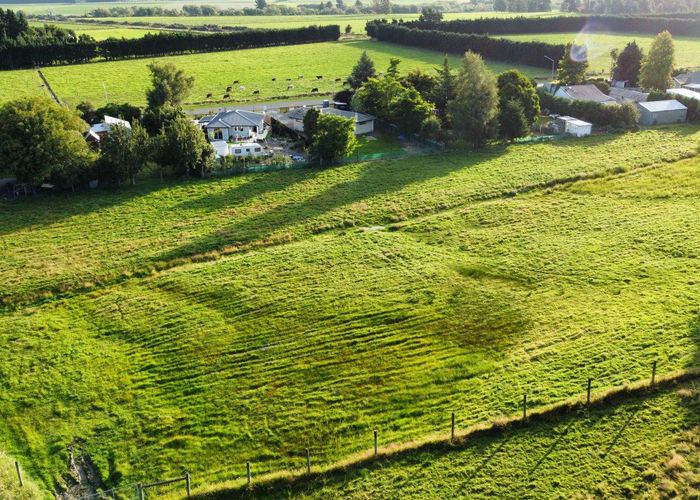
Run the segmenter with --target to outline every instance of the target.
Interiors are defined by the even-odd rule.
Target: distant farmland
[[[366,50],[375,62],[378,71],[385,70],[391,57],[399,57],[402,61],[400,69],[405,72],[417,66],[430,70],[442,62],[443,55],[435,52],[366,40],[367,41],[334,42],[178,56],[155,59],[139,59],[45,68],[43,71],[57,94],[65,102],[74,106],[85,99],[100,104],[111,101],[126,101],[136,104],[145,104],[145,91],[150,84],[147,65],[154,60],[173,63],[195,77],[195,88],[188,102],[205,102],[209,93],[214,101],[223,99],[225,94],[230,94],[230,101],[268,100],[272,98],[310,94],[317,87],[319,96],[340,90],[345,79],[362,52]],[[0,72],[0,85],[10,90],[2,96],[9,100],[18,89],[3,84],[2,79],[12,76],[13,72]],[[512,67],[512,64],[490,62],[489,65],[494,72],[501,72]],[[531,76],[547,74],[546,70],[521,66],[521,70]],[[459,63],[459,58],[453,55],[451,62],[455,69]],[[231,93],[226,91],[227,86],[233,86]],[[260,94],[252,95],[257,89]]]

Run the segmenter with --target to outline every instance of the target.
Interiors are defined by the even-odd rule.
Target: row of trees
[[[74,43],[78,41],[94,41],[91,36],[86,35],[76,36],[75,32],[71,30],[66,30],[53,25],[45,25],[41,27],[30,26],[25,16],[22,12],[15,12],[9,9],[5,10],[0,7],[0,48],[9,47],[20,47],[41,45]]]
[[[524,12],[547,12],[551,10],[551,0],[494,0],[493,5],[493,11]]]
[[[580,31],[586,26],[594,26],[604,32],[632,32],[654,34],[667,30],[677,36],[700,36],[700,24],[693,18],[634,17],[626,16],[560,16],[558,17],[545,17],[483,18],[471,20],[459,20],[435,22],[424,22],[416,21],[403,23],[407,27],[455,33],[474,34],[488,34],[492,35],[511,34],[554,33],[558,32],[567,33]]]
[[[538,117],[540,110],[539,99],[533,82],[516,70],[507,71],[495,78],[487,68],[479,55],[467,51],[456,75],[451,71],[447,57],[433,75],[416,68],[401,77],[398,71],[399,59],[392,59],[386,72],[382,75],[377,75],[372,61],[364,53],[355,66],[348,80],[353,87],[352,105],[355,110],[371,114],[391,123],[406,133],[419,133],[425,138],[445,139],[449,136],[458,141],[467,141],[475,148],[483,145],[487,140],[498,137],[509,140],[527,135],[530,126]]]
[[[661,16],[668,17],[677,13],[697,12],[700,8],[700,0],[664,0],[660,1],[648,0],[563,0],[560,6],[561,12],[574,12],[604,14],[626,14],[630,15],[639,14],[647,14],[660,13]]]
[[[411,28],[415,23],[400,24],[380,21],[376,22],[368,22],[366,28],[369,35],[379,40],[418,47],[450,53],[462,53],[469,51],[477,53],[486,58],[539,67],[550,67],[546,58],[558,60],[563,56],[565,47],[561,45],[554,45],[541,42],[521,42],[498,38],[492,38],[488,36],[479,34],[469,34],[428,29]]]
[[[82,114],[66,109],[43,97],[26,98],[7,103],[0,108],[0,156],[3,168],[16,177],[19,182],[36,185],[46,182],[65,188],[74,188],[93,179],[115,183],[129,182],[134,183],[138,174],[148,168],[162,175],[185,176],[200,175],[214,167],[214,152],[203,133],[179,107],[192,88],[193,80],[171,64],[150,66],[153,86],[147,93],[148,106],[139,121],[140,110],[129,105],[112,105],[96,110],[87,103],[81,103],[79,110]],[[111,112],[124,118],[131,114],[131,128],[116,125],[101,141],[99,152],[94,150],[83,137],[89,126],[85,120],[98,120],[100,112]]]
[[[163,32],[158,34],[148,34],[143,37],[134,39],[109,39],[101,41],[78,39],[59,44],[12,46],[0,47],[0,69],[12,69],[59,64],[71,64],[85,62],[100,57],[112,60],[133,57],[154,56],[223,50],[233,50],[267,46],[284,45],[337,40],[340,35],[340,28],[336,25],[281,29],[251,30],[209,34]]]

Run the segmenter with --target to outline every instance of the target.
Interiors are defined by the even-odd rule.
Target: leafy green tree
[[[499,111],[499,129],[501,137],[505,138],[511,141],[516,138],[528,135],[528,121],[523,107],[519,101],[510,99],[501,104]]]
[[[392,10],[391,0],[373,0],[372,3],[374,12],[381,14],[390,14]]]
[[[540,107],[539,98],[536,89],[531,80],[519,71],[513,69],[500,74],[497,79],[500,109],[503,109],[505,104],[509,101],[515,101],[520,104],[528,124],[533,123],[536,119],[540,112]]]
[[[622,52],[617,56],[612,74],[612,79],[620,81],[628,81],[630,86],[636,87],[639,81],[643,52],[634,40],[626,45]]]
[[[398,65],[400,64],[401,60],[397,58],[390,58],[389,66],[387,70],[386,75],[387,77],[398,78],[399,76]]]
[[[442,131],[442,122],[438,117],[434,115],[430,115],[422,122],[420,130],[420,134],[427,139],[431,139],[435,140],[440,138]]]
[[[435,105],[437,113],[445,125],[449,125],[449,120],[447,110],[447,103],[455,97],[455,78],[451,71],[447,55],[445,55],[442,64],[437,70],[438,74],[436,83],[432,98],[432,101]]]
[[[312,156],[318,159],[322,164],[325,162],[335,162],[349,156],[354,151],[357,146],[357,140],[355,134],[355,125],[352,119],[348,119],[340,116],[329,114],[321,114],[318,119],[318,131],[314,139],[310,149]]]
[[[561,84],[566,85],[575,85],[582,84],[586,78],[586,72],[588,68],[588,60],[586,47],[569,43],[566,47],[565,52],[558,65],[557,76]]]
[[[256,9],[263,11],[267,6],[267,4],[266,0],[255,0],[255,3]]]
[[[320,113],[318,109],[312,107],[308,110],[304,116],[303,120],[304,132],[309,140],[313,140],[318,130],[318,120]]]
[[[348,24],[347,26],[346,24],[345,31],[344,29],[346,35],[351,34],[352,32],[352,25]]]
[[[100,151],[99,170],[101,177],[116,182],[128,181],[134,186],[136,182],[136,177],[151,159],[152,155],[152,142],[146,131],[138,122],[134,122],[131,129],[121,126],[114,126],[102,142]]]
[[[145,110],[141,121],[149,134],[153,136],[158,134],[163,128],[176,119],[186,117],[185,113],[181,107],[168,105],[167,104],[158,108],[148,108]]]
[[[97,123],[100,119],[99,115],[97,111],[92,103],[88,101],[84,101],[79,103],[76,107],[77,112],[83,120],[89,124],[93,124]]]
[[[373,115],[383,119],[388,119],[389,115],[389,105],[394,97],[401,94],[405,89],[397,79],[383,77],[385,78],[371,78],[360,87],[354,95],[352,101],[352,108],[357,111]]]
[[[20,182],[37,185],[50,180],[63,186],[72,188],[79,182],[86,179],[94,163],[95,154],[85,140],[84,135],[88,128],[86,123],[74,112],[59,106],[50,99],[43,97],[31,97],[9,102],[0,107],[0,161]]]
[[[187,117],[178,117],[167,125],[160,135],[157,154],[158,161],[163,165],[170,166],[175,174],[190,176],[198,172],[201,176],[213,167],[214,151],[199,128]]]
[[[348,78],[348,82],[352,88],[357,89],[364,83],[376,75],[376,72],[373,61],[369,57],[366,51],[363,52]]]
[[[642,59],[640,74],[640,83],[643,88],[654,90],[663,91],[672,86],[672,76],[674,61],[674,46],[671,34],[667,31],[663,31],[657,35],[652,44],[647,55]]]
[[[443,13],[439,9],[431,7],[424,7],[421,9],[421,13],[419,17],[419,22],[436,23],[442,21],[443,17]]]
[[[424,100],[415,89],[403,87],[403,91],[393,97],[389,103],[388,116],[388,120],[396,125],[402,130],[409,133],[414,133],[420,131],[422,124],[428,117],[432,115],[434,109],[432,105]]]
[[[418,91],[425,100],[431,100],[434,94],[437,84],[437,78],[417,67],[407,73],[402,80],[402,84],[405,86],[410,87]]]
[[[152,88],[147,91],[147,100],[149,109],[157,109],[166,105],[173,106],[179,106],[189,94],[194,84],[194,77],[187,77],[182,69],[178,69],[171,63],[160,64],[156,63],[152,63],[147,66],[151,72]]]
[[[456,81],[455,98],[448,103],[448,113],[457,137],[470,141],[474,148],[480,148],[486,140],[493,137],[496,130],[498,107],[498,96],[496,80],[486,67],[480,55],[467,51],[463,59]]]

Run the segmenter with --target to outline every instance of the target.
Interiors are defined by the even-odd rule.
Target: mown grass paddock
[[[42,198],[0,206],[12,224],[3,228],[3,278],[17,307],[2,312],[0,347],[21,355],[0,358],[5,395],[0,401],[0,441],[7,452],[22,461],[28,473],[48,489],[65,466],[66,445],[77,441],[104,474],[125,483],[175,477],[187,469],[197,481],[212,482],[239,477],[246,460],[256,465],[255,474],[300,466],[309,447],[319,464],[335,461],[369,447],[372,429],[381,429],[382,442],[402,442],[446,428],[453,410],[463,426],[518,412],[524,392],[534,409],[581,393],[589,376],[601,389],[648,377],[651,362],[658,359],[662,372],[698,365],[697,284],[700,231],[697,226],[699,181],[698,158],[672,162],[697,151],[698,128],[676,127],[635,133],[421,158],[243,177]],[[31,292],[46,298],[21,306]],[[171,268],[153,273],[157,262],[169,262]],[[50,298],[62,285],[67,293]]]
[[[195,86],[188,103],[226,102],[261,101],[298,96],[326,95],[338,91],[363,51],[367,51],[380,72],[387,68],[391,57],[399,57],[402,61],[400,68],[404,73],[417,66],[427,70],[434,68],[442,62],[443,54],[427,50],[419,50],[371,41],[351,41],[322,43],[177,56],[51,67],[42,70],[63,102],[74,106],[84,100],[90,100],[97,104],[126,101],[135,104],[145,104],[145,92],[150,84],[148,64],[154,61],[169,62],[186,69],[188,74],[195,77]],[[502,72],[513,65],[495,62],[489,64],[494,72]],[[522,66],[521,69],[531,76],[542,74],[544,70]],[[8,75],[13,72],[0,72],[0,81]],[[453,56],[451,60],[456,68],[459,58]],[[227,87],[234,85],[232,91],[226,92]]]

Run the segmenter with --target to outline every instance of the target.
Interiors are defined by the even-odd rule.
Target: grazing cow
[[[272,78],[271,82],[272,81],[275,82],[276,80],[276,78]]]
[[[346,80],[342,83],[345,85],[350,85],[350,84],[349,80]]]
[[[286,81],[292,81],[292,79],[291,78],[287,78]]]
[[[226,92],[231,92],[232,90],[232,86],[228,86],[226,89]]]
[[[232,83],[234,84],[238,84],[239,82],[239,80],[236,80]]]
[[[340,82],[341,80],[341,78],[337,78],[336,77],[335,82]]]
[[[256,91],[253,91],[254,96],[255,94],[259,94],[261,92],[258,90],[254,90]]]
[[[313,88],[312,87],[311,92],[318,92],[318,88]]]
[[[319,79],[323,79],[323,76],[321,75],[317,75],[316,78]]]
[[[295,87],[292,85],[288,85],[287,90],[293,89]]]
[[[212,93],[208,93],[206,97],[208,99],[212,98]]]
[[[303,79],[303,75],[301,74],[299,75],[298,76],[299,79]]]
[[[226,94],[222,97],[225,99],[229,99],[230,98],[230,94]]]

